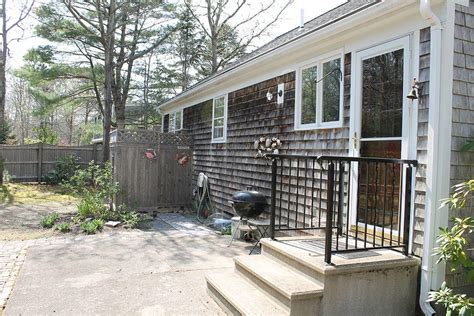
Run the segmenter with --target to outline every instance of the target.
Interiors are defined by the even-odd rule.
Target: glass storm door
[[[352,127],[352,151],[355,156],[366,157],[391,158],[406,158],[408,143],[407,127],[409,126],[408,103],[406,98],[408,82],[409,46],[408,37],[362,51],[356,54],[356,65],[355,118]],[[401,171],[399,165],[393,164],[379,164],[360,162],[355,169],[356,173],[354,186],[357,191],[356,200],[352,201],[353,207],[353,222],[379,229],[383,228],[396,230],[402,217],[400,213],[400,188]]]

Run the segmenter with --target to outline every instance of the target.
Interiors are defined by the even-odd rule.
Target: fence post
[[[272,161],[272,165],[271,170],[272,170],[271,195],[271,208],[270,229],[270,235],[271,239],[275,239],[275,225],[276,209],[275,211],[276,205],[276,191],[277,169],[277,159],[273,157]]]
[[[410,232],[411,204],[411,199],[412,177],[412,165],[408,165],[406,172],[405,192],[404,223],[403,239],[404,249],[404,255],[407,256],[409,255],[409,236]]]
[[[94,143],[93,146],[93,157],[92,157],[95,165],[96,164],[97,164],[98,151],[98,147],[96,143]]]
[[[41,183],[42,179],[42,175],[43,155],[43,143],[38,143],[38,183]]]
[[[327,197],[327,212],[326,216],[325,241],[325,260],[326,264],[331,264],[332,238],[332,226],[334,195],[334,164],[331,160],[328,165],[328,174]]]

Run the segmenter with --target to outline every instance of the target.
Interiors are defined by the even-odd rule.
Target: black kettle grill
[[[266,198],[264,194],[260,192],[252,190],[251,187],[247,187],[248,191],[241,191],[235,192],[232,198],[233,207],[236,213],[242,218],[255,218],[259,216],[263,212],[265,208],[268,204]]]

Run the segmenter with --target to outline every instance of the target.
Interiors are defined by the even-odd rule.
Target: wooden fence
[[[101,146],[96,144],[92,145],[78,146],[61,146],[42,144],[23,145],[0,145],[0,158],[4,159],[5,170],[10,174],[13,182],[42,182],[45,178],[54,168],[55,163],[62,157],[73,155],[77,156],[81,165],[87,165],[91,161],[102,161],[103,150]]]
[[[190,208],[192,203],[192,140],[190,136],[183,134],[175,134],[161,133],[157,131],[125,130],[117,132],[116,142],[111,144],[111,158],[114,170],[114,179],[120,183],[121,191],[117,194],[115,203],[119,204],[123,203],[143,211],[154,211]],[[177,160],[185,156],[190,159],[185,163],[180,165]],[[146,158],[145,153],[152,153],[157,156],[151,159]]]

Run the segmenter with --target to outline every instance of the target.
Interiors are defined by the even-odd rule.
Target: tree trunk
[[[4,130],[5,116],[5,108],[6,86],[6,63],[8,51],[7,42],[7,28],[6,5],[6,0],[2,0],[2,46],[1,50],[0,71],[0,130]]]
[[[112,93],[113,85],[113,73],[114,41],[115,19],[115,13],[116,9],[114,0],[111,0],[107,18],[107,28],[104,51],[104,62],[105,90],[104,109],[103,132],[103,162],[106,162],[110,160],[110,141],[111,121],[113,102],[113,97]]]

